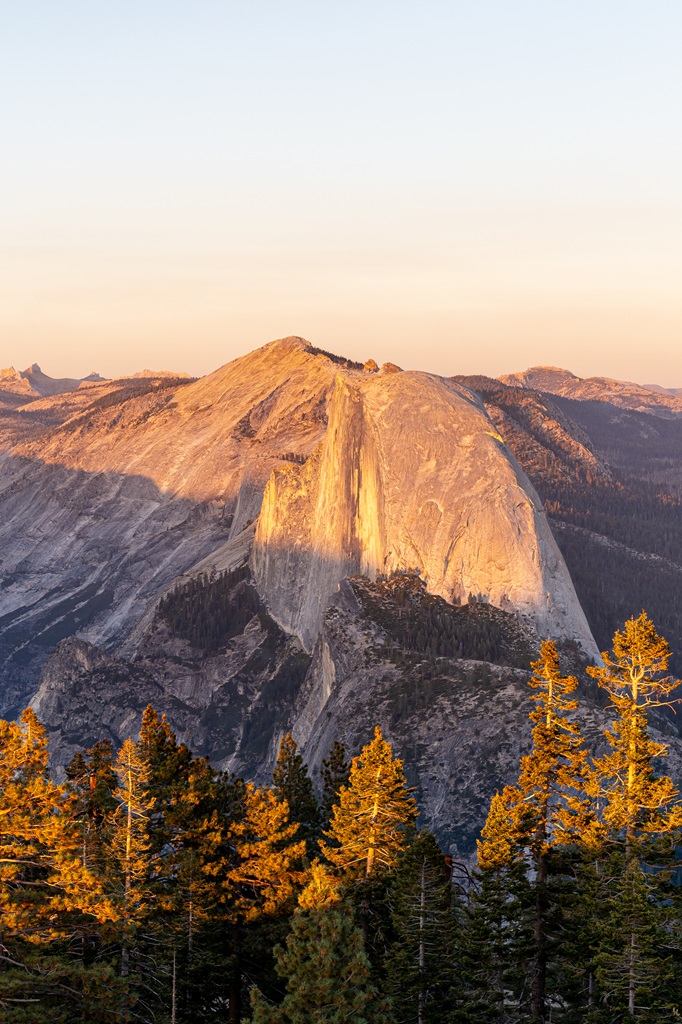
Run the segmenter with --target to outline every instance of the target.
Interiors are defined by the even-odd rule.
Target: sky
[[[602,375],[682,387],[682,141],[682,4],[677,0],[458,0],[306,2],[297,0],[6,0],[0,6],[0,365],[21,369],[36,361],[51,376],[118,375],[152,367],[203,374],[270,340],[295,333],[332,352],[443,373],[505,373],[538,364],[562,365],[581,376]]]

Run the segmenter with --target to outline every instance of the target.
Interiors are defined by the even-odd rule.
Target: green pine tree
[[[458,978],[455,969],[455,955],[458,925],[458,908],[455,904],[450,872],[444,856],[431,832],[422,832],[400,856],[392,874],[388,894],[393,934],[391,945],[385,957],[386,990],[391,997],[397,1019],[406,1024],[441,1024],[453,1008],[457,997]]]
[[[460,945],[460,965],[463,989],[459,1006],[452,1015],[452,1021],[458,1024],[509,1024],[528,1019],[522,1006],[528,1002],[528,965],[532,956],[532,934],[528,926],[528,909],[532,902],[523,847],[519,842],[517,794],[510,786],[494,795],[478,845],[478,864],[464,914],[464,930]]]
[[[631,860],[610,881],[607,899],[602,903],[598,926],[600,933],[599,950],[595,958],[595,974],[600,994],[599,1004],[589,1017],[590,1024],[618,1019],[630,1019],[655,1024],[668,1024],[673,1006],[666,988],[673,976],[668,937],[660,911],[655,877],[645,875],[636,860]]]
[[[331,823],[333,808],[339,801],[341,788],[347,785],[350,771],[350,765],[346,758],[346,752],[344,744],[335,739],[327,757],[322,760],[321,773],[323,787],[320,805],[320,817],[323,830],[328,830]]]
[[[364,951],[362,931],[356,926],[347,908],[332,903],[306,910],[300,909],[295,912],[286,945],[275,950],[277,972],[286,984],[287,993],[280,1005],[269,1004],[257,990],[252,992],[253,1024],[393,1024],[389,1005],[372,981],[369,962]]]
[[[299,837],[304,839],[309,857],[317,852],[317,841],[320,835],[320,814],[312,783],[305,763],[291,734],[287,733],[281,740],[277,761],[273,773],[273,790],[278,800],[286,801],[289,809],[289,820],[299,824]]]

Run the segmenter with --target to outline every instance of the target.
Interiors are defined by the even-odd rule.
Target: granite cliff
[[[58,766],[80,745],[109,734],[117,743],[135,731],[140,709],[149,701],[166,713],[195,751],[257,779],[267,779],[281,734],[291,728],[315,767],[336,733],[357,749],[379,720],[409,763],[428,819],[436,828],[460,793],[461,825],[448,840],[466,848],[492,787],[507,782],[525,738],[524,669],[540,636],[558,637],[572,665],[598,652],[537,491],[523,470],[557,460],[584,478],[611,481],[612,471],[571,418],[526,388],[523,418],[468,382],[332,357],[296,337],[272,343],[199,380],[151,373],[118,381],[93,381],[67,392],[9,400],[0,423],[0,633],[2,714],[15,714],[29,699],[48,725]],[[169,606],[190,607],[183,594],[192,584],[216,600],[217,630],[209,645]],[[396,611],[395,587],[408,586],[407,617]]]

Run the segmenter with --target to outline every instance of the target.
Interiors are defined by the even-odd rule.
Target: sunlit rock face
[[[133,652],[140,624],[149,621],[160,595],[178,577],[201,568],[228,568],[246,558],[266,483],[274,467],[293,457],[304,461],[325,434],[326,400],[337,367],[328,358],[312,353],[304,340],[289,338],[272,343],[195,382],[125,380],[93,384],[62,395],[33,400],[0,421],[0,524],[0,714],[16,714],[35,689],[44,659],[60,640],[73,635],[115,651]]]
[[[22,446],[15,453],[44,462],[93,473],[105,472],[143,477],[166,495],[195,502],[234,499],[243,487],[245,503],[240,521],[257,516],[263,489],[273,466],[289,453],[305,458],[324,433],[326,396],[334,377],[334,363],[310,353],[306,342],[298,338],[287,338],[271,343],[228,364],[198,381],[178,387],[157,389],[123,404],[101,402],[79,411],[60,430]],[[250,500],[255,489],[256,501]]]
[[[328,425],[324,438],[306,464],[279,466],[267,482],[251,560],[258,588],[275,618],[310,647],[315,640],[327,600],[342,577],[355,573],[372,576],[398,569],[418,569],[430,591],[450,601],[464,600],[472,593],[528,617],[540,635],[575,638],[589,655],[597,652],[564,563],[551,534],[535,491],[499,438],[481,404],[463,387],[438,377],[418,372],[366,374],[348,370],[336,376],[328,410]]]
[[[581,378],[564,369],[548,366],[537,366],[524,371],[501,376],[499,380],[509,386],[527,388],[576,400],[604,402],[626,409],[647,413],[666,418],[682,417],[682,398],[677,389],[668,389],[603,377]]]
[[[253,532],[257,528],[252,560],[262,597],[277,620],[312,647],[324,605],[345,575],[419,568],[430,590],[452,600],[480,593],[494,603],[529,616],[540,632],[576,637],[593,653],[590,634],[534,493],[498,438],[479,400],[461,386],[427,374],[403,372],[394,364],[350,364],[327,357],[300,338],[285,338],[241,357],[196,382],[160,375],[116,381],[90,380],[59,394],[9,395],[0,425],[0,713],[15,713],[34,692],[44,660],[60,641],[72,635],[126,657],[135,655],[163,592],[186,573],[233,567],[249,556]],[[26,378],[8,370],[2,380],[24,382]]]

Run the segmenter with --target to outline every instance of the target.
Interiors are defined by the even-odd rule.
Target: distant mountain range
[[[671,417],[682,416],[682,389],[667,389],[654,385],[642,385],[603,377],[581,378],[564,369],[539,365],[522,372],[500,376],[499,381],[512,387],[519,387],[581,401],[595,401],[606,402],[619,407],[660,416]]]
[[[38,364],[34,363],[24,371],[17,371],[12,367],[0,370],[0,391],[30,397],[41,397],[54,395],[75,390],[84,384],[103,381],[105,379],[94,371],[85,378],[68,378],[56,379],[44,374]]]
[[[380,723],[404,757],[428,819],[454,850],[468,850],[492,791],[513,774],[528,734],[524,682],[531,652],[548,632],[560,642],[567,665],[580,669],[625,618],[645,606],[674,646],[682,652],[682,515],[682,399],[675,393],[541,366],[501,378],[440,376],[348,360],[291,337],[267,345],[201,379],[150,371],[111,382],[93,374],[81,380],[52,381],[37,368],[0,373],[0,706],[10,716],[31,700],[50,731],[57,766],[77,748],[108,734],[116,743],[136,731],[140,709],[149,701],[166,714],[196,752],[256,779],[268,777],[282,732],[291,729],[315,768],[337,734],[355,751]],[[657,727],[672,745],[671,765],[682,779],[682,744],[677,725],[661,715]],[[586,682],[586,727],[597,743],[603,712]]]

